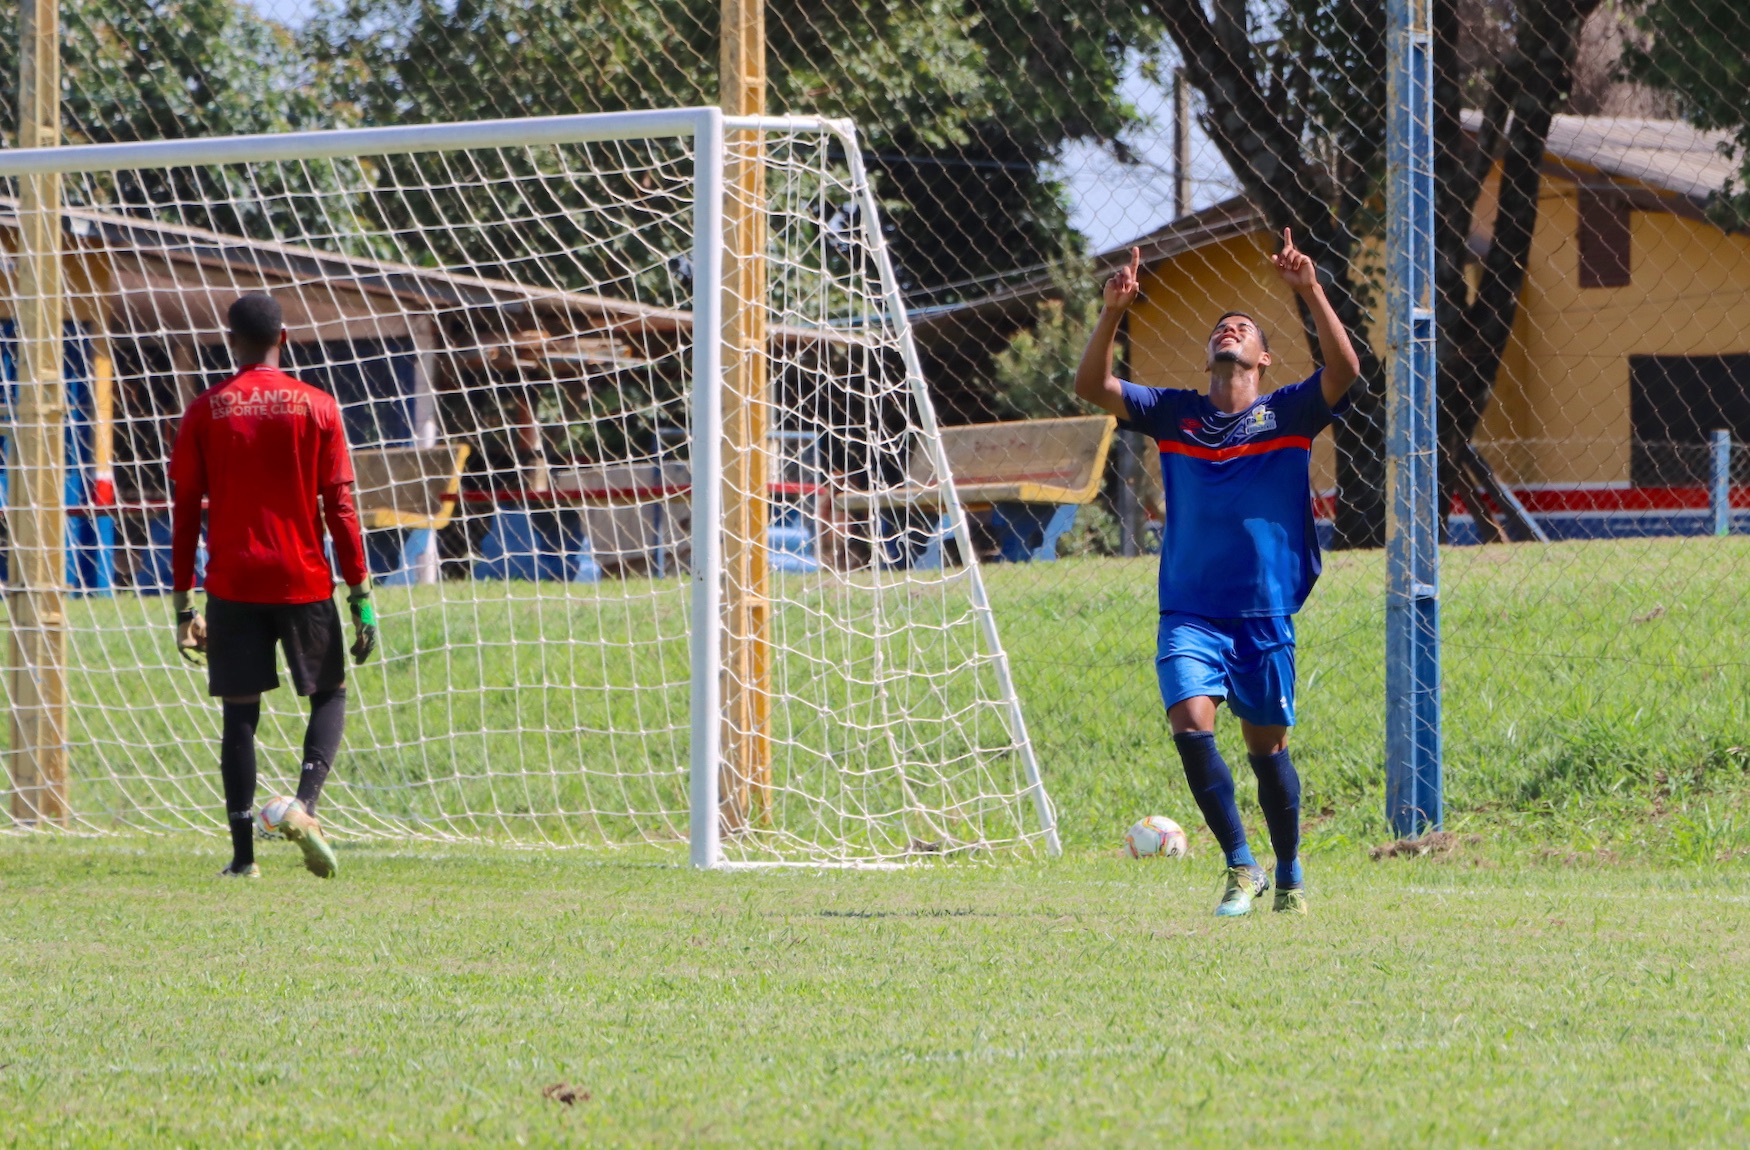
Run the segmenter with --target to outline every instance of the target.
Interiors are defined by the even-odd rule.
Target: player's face
[[[1264,349],[1261,333],[1250,320],[1242,316],[1230,316],[1219,322],[1211,334],[1208,344],[1208,365],[1226,362],[1249,368],[1269,363],[1269,355]]]

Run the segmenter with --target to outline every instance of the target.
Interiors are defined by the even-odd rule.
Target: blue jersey
[[[1198,391],[1145,388],[1125,381],[1121,390],[1132,418],[1123,425],[1158,441],[1166,506],[1159,585],[1159,610],[1219,619],[1292,615],[1300,609],[1322,569],[1311,504],[1310,455],[1312,439],[1348,408],[1347,396],[1332,410],[1323,397],[1318,371],[1311,378],[1264,395],[1236,414],[1223,413]]]

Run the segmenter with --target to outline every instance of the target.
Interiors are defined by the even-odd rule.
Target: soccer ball
[[[1138,858],[1163,857],[1171,858],[1184,856],[1188,850],[1188,842],[1186,834],[1176,822],[1163,816],[1148,816],[1133,825],[1125,835],[1126,848],[1131,857]]]
[[[255,817],[256,826],[259,831],[270,836],[279,833],[281,825],[291,805],[297,802],[296,798],[291,796],[277,796],[265,803],[259,808]]]

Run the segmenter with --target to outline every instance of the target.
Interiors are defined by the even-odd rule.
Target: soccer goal
[[[222,316],[240,291],[270,290],[288,316],[287,369],[337,394],[343,408],[382,623],[380,657],[350,672],[349,727],[322,813],[342,836],[465,838],[542,845],[688,849],[693,863],[888,863],[1017,847],[1057,850],[1053,817],[946,460],[852,125],[818,118],[729,119],[709,108],[0,152],[0,195],[42,194],[44,175],[60,180],[59,274],[18,275],[7,285],[42,330],[43,292],[59,292],[65,429],[43,430],[49,354],[6,357],[27,363],[9,425],[13,660],[12,826],[43,820],[60,785],[73,827],[221,830],[217,705],[173,650],[166,456],[182,406],[230,373]],[[288,683],[263,699],[262,798],[295,787],[303,712]]]

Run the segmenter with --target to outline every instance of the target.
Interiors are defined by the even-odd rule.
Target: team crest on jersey
[[[1202,429],[1202,421],[1194,417],[1180,418],[1179,425],[1181,432],[1189,434],[1194,434]]]
[[[1253,409],[1238,430],[1238,437],[1249,438],[1261,432],[1275,429],[1277,425],[1276,416],[1268,405],[1260,405]]]

